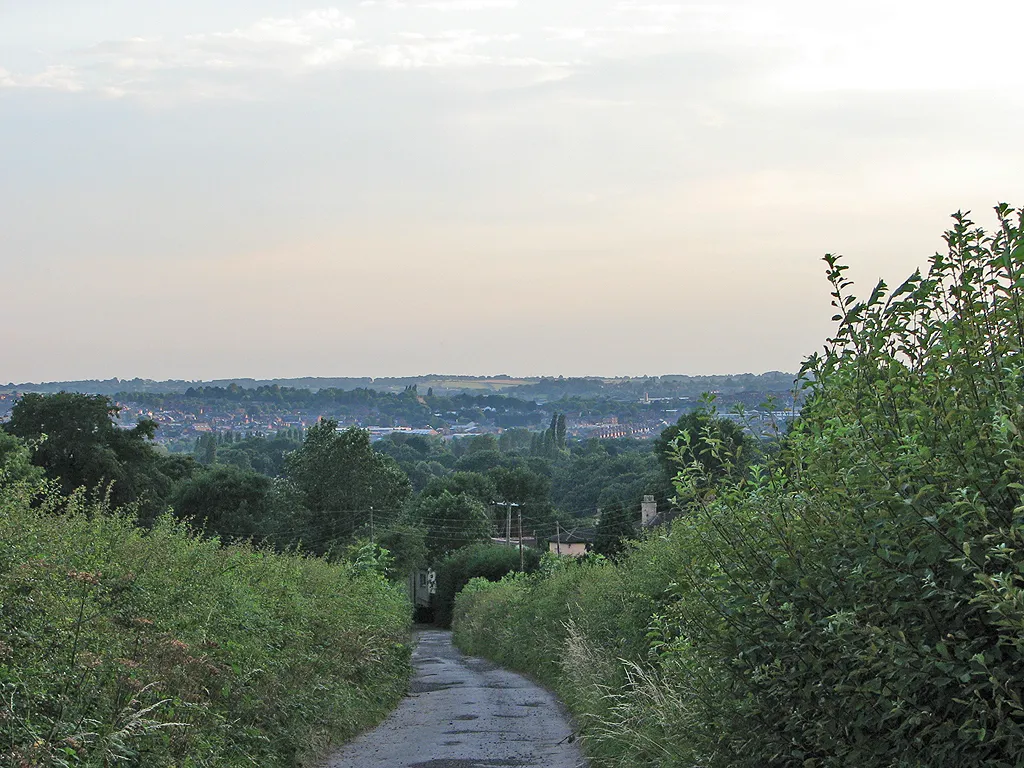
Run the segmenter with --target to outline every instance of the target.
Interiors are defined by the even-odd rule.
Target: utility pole
[[[524,555],[523,544],[522,521],[522,513],[517,504],[518,520],[519,546],[520,564],[520,572],[524,572]]]
[[[560,556],[560,538],[561,537],[560,530],[560,522],[556,520],[556,554]]]
[[[517,503],[509,502],[491,502],[496,506],[506,508],[506,533],[505,540],[506,546],[510,546],[512,518],[512,509],[513,507],[518,509],[521,506]],[[520,528],[520,549],[522,546],[521,537],[521,511],[519,512]]]
[[[374,521],[373,508],[371,505],[369,508],[370,534],[371,543],[375,543],[374,530]]]

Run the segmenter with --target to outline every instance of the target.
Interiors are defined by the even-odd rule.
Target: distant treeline
[[[250,389],[233,383],[225,387],[217,386],[190,387],[183,393],[158,393],[126,391],[117,392],[114,399],[161,407],[187,399],[239,403],[262,402],[293,408],[313,408],[340,405],[371,405],[400,402],[419,402],[419,390],[414,384],[399,394],[364,388],[349,390],[333,388],[314,390],[274,385],[260,386]],[[479,407],[522,410],[537,407],[535,402],[496,394],[436,396],[428,390],[421,405],[449,406],[458,408]]]
[[[714,391],[727,395],[749,392],[769,392],[788,394],[793,386],[795,374],[773,371],[758,375],[750,373],[731,375],[697,376],[677,375],[630,377],[555,377],[515,378],[506,376],[484,377],[428,375],[416,377],[377,378],[365,377],[320,378],[316,377],[270,380],[245,378],[205,381],[126,379],[88,380],[0,385],[0,393],[11,392],[54,393],[64,391],[113,396],[123,392],[164,394],[169,393],[183,394],[196,390],[237,388],[254,391],[279,389],[283,390],[334,391],[371,390],[399,394],[411,387],[417,387],[422,392],[433,388],[437,395],[474,394],[482,390],[530,400],[596,396],[604,398],[623,399],[650,397],[697,397],[705,392]]]
[[[546,377],[532,383],[528,383],[509,388],[505,393],[533,399],[555,400],[576,397],[595,397],[603,399],[637,400],[648,396],[652,398],[697,398],[707,392],[715,392],[728,397],[746,393],[789,395],[794,388],[795,374],[779,372],[769,372],[759,375],[748,373],[733,375],[703,376],[688,376],[678,375],[616,379]]]

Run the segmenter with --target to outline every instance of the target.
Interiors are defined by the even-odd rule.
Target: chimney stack
[[[649,527],[654,524],[658,516],[657,507],[657,503],[653,495],[644,495],[641,507],[641,523],[644,528]]]

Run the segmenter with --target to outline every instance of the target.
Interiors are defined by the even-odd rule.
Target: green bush
[[[194,537],[182,524],[164,516],[148,531],[134,527],[132,514],[85,502],[82,493],[68,498],[49,493],[34,497],[27,484],[0,484],[0,764],[16,766],[308,766],[328,748],[381,718],[401,698],[407,682],[409,610],[404,594],[370,569],[239,546],[222,547],[218,541]]]
[[[838,325],[823,354],[810,357],[801,373],[807,396],[801,418],[774,459],[745,476],[711,484],[705,465],[685,462],[677,481],[679,497],[693,501],[668,535],[641,543],[617,565],[562,570],[545,577],[469,588],[456,604],[456,632],[462,645],[543,673],[577,713],[596,766],[1014,766],[1024,751],[1024,510],[1021,498],[1024,463],[1024,235],[1020,213],[1000,205],[996,232],[984,233],[959,213],[946,237],[949,252],[935,256],[926,275],[916,274],[892,293],[880,283],[865,302],[854,299],[839,260],[826,256]],[[732,462],[726,443],[707,434],[719,461]]]
[[[452,611],[456,595],[472,578],[479,577],[492,581],[497,581],[510,572],[518,571],[520,566],[520,552],[518,548],[482,543],[455,549],[436,565],[436,593],[434,601],[434,620],[437,625],[447,627],[451,625]],[[524,568],[528,572],[536,570],[540,561],[540,554],[536,549],[524,548],[523,553]]]

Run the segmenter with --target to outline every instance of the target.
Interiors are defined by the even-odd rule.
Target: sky
[[[640,375],[792,371],[829,336],[831,313],[821,256],[842,253],[863,294],[881,277],[896,285],[938,250],[953,211],[972,210],[975,221],[990,226],[996,203],[1024,206],[1024,90],[1019,83],[1019,31],[1024,25],[1024,4],[1013,2],[742,0],[338,0],[333,4],[270,0],[0,0],[0,381],[328,376],[392,376],[434,373],[537,375]]]

